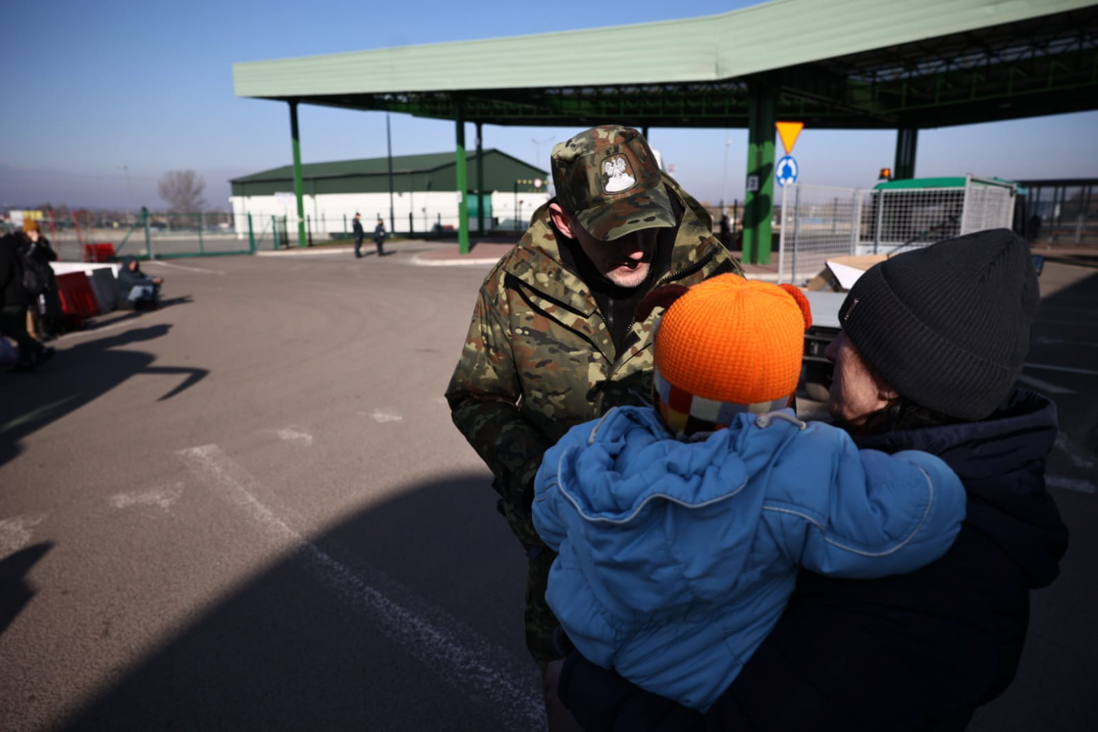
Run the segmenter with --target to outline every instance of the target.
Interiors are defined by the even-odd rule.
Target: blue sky
[[[483,0],[464,4],[441,0],[405,0],[395,3],[281,0],[194,0],[182,4],[131,0],[5,2],[0,64],[5,71],[5,113],[0,124],[0,208],[50,203],[76,206],[161,207],[155,184],[169,169],[194,169],[206,180],[206,200],[210,208],[228,208],[229,178],[291,163],[288,109],[284,103],[236,98],[232,86],[232,63],[427,43],[490,38],[707,15],[756,3],[749,1],[686,0],[677,3],[655,0],[600,5],[574,0],[537,4]],[[1011,178],[1098,177],[1098,111],[919,132],[916,174],[920,176],[972,174]],[[742,199],[747,131],[651,129],[649,137],[686,188],[703,200]],[[873,185],[879,168],[892,165],[896,132],[824,131],[805,129],[795,147],[803,182],[850,187]],[[386,155],[385,115],[301,106],[299,115],[304,163]],[[485,127],[485,144],[542,166],[552,144],[577,131],[571,128]],[[450,123],[391,116],[394,155],[452,150],[454,133]],[[629,6],[629,17],[614,16],[614,9]]]

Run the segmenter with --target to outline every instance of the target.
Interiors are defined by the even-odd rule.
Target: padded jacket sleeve
[[[910,572],[942,556],[956,538],[965,515],[965,491],[957,475],[941,459],[924,452],[906,451],[890,455],[875,450],[857,450],[845,433],[840,433],[843,448],[835,464],[830,491],[825,504],[817,500],[806,500],[802,507],[790,502],[768,502],[764,507],[765,520],[787,538],[786,548],[795,564],[820,574],[848,578],[869,579]]]

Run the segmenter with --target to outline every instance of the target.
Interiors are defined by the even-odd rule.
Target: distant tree
[[[198,212],[205,206],[205,202],[201,195],[205,187],[205,181],[193,171],[194,170],[170,170],[158,183],[159,196],[169,203],[173,212]]]

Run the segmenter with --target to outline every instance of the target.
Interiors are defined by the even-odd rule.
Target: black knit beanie
[[[997,229],[973,233],[893,256],[869,269],[856,281],[839,312],[843,330],[865,361],[903,396],[927,408],[964,420],[980,420],[991,414],[1012,391],[1028,351],[1030,327],[1040,301],[1037,280],[1027,242],[1008,229]]]

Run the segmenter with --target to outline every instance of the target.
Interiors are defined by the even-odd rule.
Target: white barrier
[[[50,265],[56,274],[60,274],[80,271],[90,275],[91,272],[98,269],[110,269],[112,277],[117,278],[117,274],[121,267],[121,263],[92,263],[70,262],[51,262]]]
[[[113,263],[93,263],[51,262],[50,266],[57,275],[76,272],[82,272],[88,277],[89,283],[99,305],[101,314],[115,309],[118,304],[118,294],[117,275],[121,265]]]

